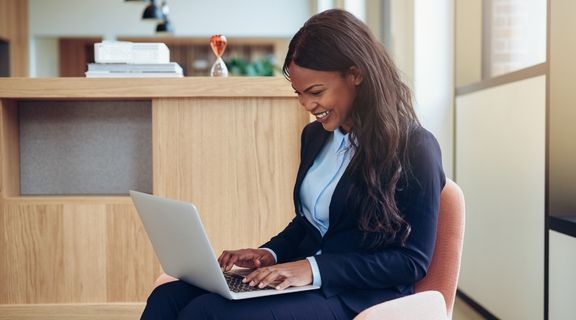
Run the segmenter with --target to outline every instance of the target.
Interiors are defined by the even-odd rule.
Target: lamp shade
[[[161,7],[157,6],[154,1],[155,0],[152,0],[148,6],[145,9],[142,16],[142,19],[151,20],[162,20],[164,19],[164,15],[162,10]]]
[[[158,24],[156,28],[156,33],[170,33],[170,34],[174,33],[174,26],[166,17],[166,19]]]

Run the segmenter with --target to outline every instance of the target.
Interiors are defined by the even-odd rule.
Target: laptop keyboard
[[[271,289],[268,287],[264,288],[260,288],[256,286],[249,286],[248,282],[247,284],[242,282],[243,278],[242,276],[231,273],[229,273],[225,272],[224,275],[227,283],[231,291],[236,293],[243,292],[256,291],[266,289]]]

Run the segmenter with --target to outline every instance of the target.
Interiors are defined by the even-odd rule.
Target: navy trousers
[[[325,298],[321,292],[317,290],[242,300],[229,300],[181,281],[177,281],[164,284],[156,288],[149,297],[144,311],[141,320],[160,320],[177,319],[182,320],[211,319],[256,320],[263,319],[283,320],[292,319],[303,320],[307,319],[322,320],[332,319],[337,320],[352,319],[356,314],[345,306],[337,297]]]

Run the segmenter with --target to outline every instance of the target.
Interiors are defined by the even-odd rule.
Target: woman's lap
[[[150,296],[142,319],[179,319],[183,320],[194,319],[233,319],[237,320],[248,319],[273,319],[277,320],[288,319],[350,319],[355,315],[344,306],[337,297],[326,299],[319,290],[240,300],[228,300],[216,294],[210,293],[180,281],[160,285]]]

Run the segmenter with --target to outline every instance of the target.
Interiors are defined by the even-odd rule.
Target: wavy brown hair
[[[397,205],[395,195],[402,176],[408,172],[409,166],[406,153],[406,145],[412,129],[420,125],[412,105],[411,91],[400,79],[399,73],[383,46],[375,38],[365,24],[347,11],[336,9],[331,9],[315,15],[309,19],[291,40],[283,68],[284,75],[290,80],[288,68],[291,63],[313,70],[340,72],[342,76],[347,74],[353,66],[357,67],[364,80],[357,88],[357,94],[349,115],[352,121],[351,138],[355,151],[348,170],[361,173],[358,180],[354,182],[352,193],[358,200],[360,207],[359,227],[370,240],[365,246],[373,249],[397,239],[403,245],[410,232],[410,227],[404,219]]]

